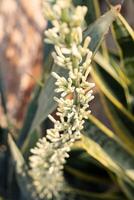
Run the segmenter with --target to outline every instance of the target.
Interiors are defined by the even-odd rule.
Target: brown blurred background
[[[23,117],[24,109],[25,105],[26,105],[35,82],[33,78],[29,75],[32,75],[38,79],[40,75],[42,62],[42,51],[43,41],[42,43],[43,30],[45,27],[45,22],[42,14],[40,0],[0,0],[0,66],[4,79],[4,83],[5,89],[7,93],[8,104],[7,104],[10,116],[19,120]]]

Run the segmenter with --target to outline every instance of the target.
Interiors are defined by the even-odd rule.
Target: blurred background
[[[7,106],[10,116],[19,128],[25,115],[27,106],[30,99],[31,93],[35,85],[36,81],[40,79],[43,63],[43,56],[45,52],[43,52],[44,46],[43,38],[44,36],[44,31],[46,24],[42,12],[41,0],[0,0],[0,73],[2,74],[4,86],[4,90],[6,91],[7,99]],[[131,26],[134,27],[134,21],[133,17],[134,11],[134,0],[126,0],[124,3],[121,11]],[[102,12],[107,10],[105,0],[100,1]],[[100,105],[94,101],[95,107],[94,112],[99,113]],[[2,114],[2,110],[0,107],[0,123],[2,123],[2,127],[4,124],[4,118]],[[119,0],[112,0],[111,3],[116,4],[120,2]],[[112,42],[109,42],[109,46],[112,46]]]

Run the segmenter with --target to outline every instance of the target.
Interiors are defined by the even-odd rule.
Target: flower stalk
[[[86,6],[80,6],[74,7],[71,0],[50,0],[48,1],[44,1],[44,12],[46,19],[50,20],[53,26],[45,32],[46,37],[45,41],[54,45],[54,51],[52,55],[56,64],[67,69],[68,69],[68,78],[61,77],[56,73],[52,71],[52,75],[56,80],[55,84],[57,87],[54,92],[59,93],[60,98],[54,97],[54,99],[58,104],[56,115],[60,118],[56,121],[50,114],[48,117],[54,124],[54,128],[47,130],[46,136],[38,141],[36,147],[30,151],[33,153],[30,157],[30,168],[31,166],[30,174],[34,180],[34,184],[41,199],[45,197],[49,199],[55,197],[59,200],[59,194],[62,190],[64,184],[63,168],[67,157],[68,159],[71,147],[76,140],[80,140],[84,124],[84,119],[87,119],[91,111],[89,109],[89,102],[94,98],[92,94],[92,88],[94,87],[94,83],[89,83],[87,79],[90,72],[90,67],[92,52],[88,48],[91,38],[87,37],[83,42],[83,36],[82,34],[84,26],[84,20],[87,10]]]

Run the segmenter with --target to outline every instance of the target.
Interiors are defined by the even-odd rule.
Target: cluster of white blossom
[[[41,198],[46,197],[48,198],[57,197],[60,191],[62,191],[64,181],[63,170],[63,166],[66,161],[66,159],[69,155],[68,154],[73,143],[81,138],[81,132],[83,128],[84,124],[84,119],[87,119],[90,113],[89,106],[89,102],[93,99],[92,90],[94,83],[89,83],[87,80],[90,71],[90,67],[92,52],[88,48],[90,41],[90,37],[87,37],[83,42],[83,35],[82,37],[83,27],[83,23],[87,10],[86,6],[78,6],[75,8],[70,0],[44,0],[44,9],[45,17],[51,21],[53,27],[45,31],[46,39],[47,42],[54,44],[55,50],[52,54],[55,63],[60,66],[68,69],[68,78],[61,77],[56,73],[52,71],[52,75],[56,80],[56,87],[55,92],[60,93],[60,98],[55,97],[54,99],[58,104],[57,111],[56,115],[58,116],[59,120],[55,120],[51,115],[48,116],[50,120],[54,123],[54,128],[47,130],[46,137],[39,140],[36,147],[31,150],[32,154],[30,158],[30,166],[31,168],[30,173],[34,181],[34,184]]]

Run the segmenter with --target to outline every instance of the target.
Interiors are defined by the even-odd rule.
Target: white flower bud
[[[89,36],[85,38],[87,39],[84,40],[84,43],[83,48],[86,49],[87,49],[91,40],[91,38]]]
[[[52,115],[48,115],[48,117],[54,124],[56,121],[53,117]]]
[[[68,76],[67,78],[59,76],[56,72],[52,72],[52,76],[56,79],[55,83],[56,87],[55,92],[60,93],[59,98],[55,97],[54,98],[58,105],[56,114],[59,118],[57,121],[52,115],[48,115],[48,118],[54,123],[54,127],[52,129],[48,129],[45,137],[41,138],[37,143],[35,148],[31,150],[32,155],[30,157],[30,165],[31,169],[29,173],[33,179],[35,187],[41,199],[50,199],[55,198],[59,199],[59,192],[62,191],[64,184],[63,167],[66,161],[69,156],[68,152],[69,152],[74,142],[81,139],[81,133],[84,126],[84,119],[88,119],[90,112],[89,107],[89,103],[94,97],[91,90],[94,86],[94,83],[88,83],[87,78],[90,72],[90,65],[92,56],[92,52],[88,49],[91,39],[90,37],[86,37],[83,43],[83,30],[84,20],[87,10],[86,6],[77,6],[75,9],[72,4],[72,0],[44,0],[44,13],[47,19],[51,20],[52,28],[51,28],[44,32],[46,37],[45,41],[54,45],[54,52],[51,54],[56,64],[67,69],[68,71]],[[64,12],[66,8],[66,15]]]

